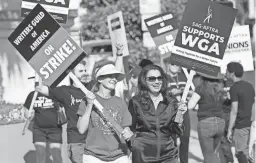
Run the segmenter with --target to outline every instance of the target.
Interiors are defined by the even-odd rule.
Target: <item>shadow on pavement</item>
[[[36,163],[36,153],[33,149],[33,151],[31,150],[29,151],[25,154],[23,158],[24,158],[25,163]],[[48,154],[47,158],[48,158],[46,162],[47,163],[53,163],[52,160],[51,161]]]

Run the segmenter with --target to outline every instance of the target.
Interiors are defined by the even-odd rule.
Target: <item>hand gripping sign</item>
[[[8,39],[11,43],[20,53],[27,61],[33,68],[42,79],[45,86],[46,85],[54,87],[58,85],[67,74],[65,70],[72,69],[83,59],[86,54],[84,52],[72,39],[68,34],[51,16],[39,3],[30,13],[20,24],[15,30],[9,37]],[[70,71],[69,75],[86,95],[88,91]],[[94,104],[102,113],[103,109],[101,104],[96,100],[94,100]],[[118,124],[116,124],[120,129],[120,131],[122,127]]]
[[[34,108],[34,104],[37,97],[38,93],[36,90],[33,95],[33,96],[29,109],[29,114],[30,116]],[[22,131],[22,135],[25,135],[26,131],[26,130],[34,117],[33,117],[34,115],[30,117],[28,117],[27,121],[26,121]],[[40,78],[36,72],[35,75],[35,86],[40,85],[41,80],[40,79]]]
[[[190,0],[187,4],[175,42],[172,51],[170,58],[172,64],[178,65],[186,68],[191,69],[190,76],[188,79],[184,92],[183,97],[185,97],[187,93],[189,86],[192,82],[193,77],[196,71],[207,74],[213,76],[219,76],[220,68],[225,50],[234,22],[237,10],[217,3],[206,0]],[[179,118],[177,113],[177,122]]]
[[[107,18],[109,31],[111,39],[112,45],[113,55],[116,56],[116,52],[117,52],[115,45],[116,47],[116,44],[120,44],[123,45],[123,56],[128,56],[129,54],[128,46],[125,29],[124,23],[123,16],[121,11],[120,11],[108,16]]]
[[[205,0],[190,0],[188,2],[181,21],[179,30],[172,50],[172,54],[170,59],[173,64],[177,65],[193,70],[213,76],[218,76],[220,69],[221,64],[226,47],[234,22],[237,10],[233,8],[222,5],[217,2]]]

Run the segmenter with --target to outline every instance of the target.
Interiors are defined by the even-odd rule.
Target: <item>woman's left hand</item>
[[[185,113],[187,110],[187,103],[182,101],[181,100],[178,104],[178,110],[183,111]]]
[[[133,136],[133,132],[131,131],[129,127],[126,127],[122,132],[123,137],[127,140],[131,140],[129,139]]]

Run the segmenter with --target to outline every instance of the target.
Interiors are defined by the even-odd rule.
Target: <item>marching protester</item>
[[[198,121],[197,131],[198,131],[199,142],[201,147],[204,158],[205,163],[221,163],[218,153],[219,148],[222,136],[224,135],[225,121],[223,115],[222,105],[223,97],[223,83],[220,81],[221,77],[216,77],[201,73],[199,73],[202,77],[202,83],[198,86],[197,86],[195,91],[190,99],[188,103],[188,109],[193,109],[199,103],[199,108],[197,113]]]
[[[81,102],[79,109],[77,113],[80,116],[77,125],[78,130],[81,134],[88,133],[85,142],[85,149],[83,157],[83,163],[104,163],[108,162],[117,163],[129,163],[128,154],[128,147],[126,144],[125,140],[129,140],[133,134],[128,127],[131,125],[131,116],[126,105],[125,101],[115,95],[115,90],[116,84],[124,79],[124,76],[112,63],[108,63],[96,69],[95,75],[97,83],[92,91],[95,93],[90,92],[89,94],[86,94],[86,99]],[[116,133],[111,125],[107,122],[107,118],[104,117],[104,113],[100,113],[93,105],[94,99],[97,99],[104,108],[104,112],[106,112],[119,124],[124,128],[123,132],[120,135]]]
[[[136,95],[137,95],[138,91],[138,77],[142,69],[140,68],[142,67],[136,66],[133,68],[132,68],[129,74],[129,93],[130,97],[132,97]]]
[[[134,136],[131,142],[132,150],[132,163],[146,163],[150,162],[167,163],[178,163],[178,150],[172,137],[173,134],[180,136],[182,133],[182,128],[180,128],[178,124],[174,122],[178,107],[178,101],[173,97],[169,97],[166,95],[167,81],[166,76],[162,68],[156,65],[150,64],[143,68],[139,76],[138,82],[138,86],[139,90],[138,95],[134,96],[129,102],[129,110],[132,116],[132,124],[131,129],[134,133]],[[179,105],[182,107],[186,107],[186,105]]]
[[[229,90],[232,85],[233,85],[233,81],[229,79],[227,79],[223,81],[224,87],[224,91],[225,91],[224,95],[224,99],[222,107],[224,113],[225,125],[224,134],[222,137],[220,148],[220,153],[219,151],[221,162],[222,163],[233,163],[234,161],[234,160],[231,148],[232,147],[232,143],[230,143],[226,137],[227,131],[228,133],[228,128],[230,116],[231,106],[230,95]]]
[[[68,153],[68,155],[72,163],[82,163],[82,156],[84,151],[86,134],[80,134],[76,126],[77,124],[78,118],[79,118],[77,114],[76,114],[80,103],[84,97],[84,94],[81,89],[77,86],[75,82],[72,81],[70,86],[62,86],[54,88],[50,88],[46,86],[39,87],[38,86],[36,90],[47,96],[49,96],[55,99],[56,99],[64,106],[66,114],[68,120],[67,131]],[[87,64],[83,61],[82,60],[72,71],[77,78],[83,83],[87,80],[86,77],[87,77],[86,73],[85,64]],[[85,84],[86,88],[91,91],[92,84],[89,85]]]
[[[185,74],[183,73],[181,67],[176,65],[171,64],[169,58],[164,59],[164,61],[166,68],[167,80],[168,84],[167,93],[171,95],[172,96],[176,97],[177,100],[180,101],[187,81]],[[180,138],[179,154],[180,162],[183,163],[188,163],[189,147],[190,127],[190,121],[189,110],[188,110],[184,113],[183,117],[184,129],[183,135]]]
[[[147,59],[143,59],[139,62],[139,66],[142,68],[143,68],[148,65],[154,64],[151,60]]]
[[[62,163],[62,157],[61,153],[62,143],[62,124],[58,124],[58,119],[57,112],[59,108],[58,106],[59,106],[57,102],[45,96],[40,93],[38,93],[38,94],[35,101],[32,112],[29,112],[27,109],[25,112],[25,117],[27,118],[34,117],[32,121],[33,127],[32,126],[33,141],[36,151],[36,163],[46,163],[47,150],[47,144],[49,144],[50,152],[52,156],[53,160],[54,163]],[[24,104],[25,108],[29,109],[32,101],[33,97],[35,91],[31,91],[28,95]]]
[[[231,105],[231,109],[229,125],[228,129],[227,138],[230,141],[232,141],[232,135],[235,146],[236,152],[236,156],[239,162],[240,163],[245,163],[249,162],[249,140],[251,123],[251,119],[252,107],[255,101],[254,102],[255,95],[255,91],[252,85],[246,81],[242,80],[243,72],[244,74],[243,67],[240,63],[236,62],[231,62],[227,65],[226,76],[227,78],[232,80],[234,83],[230,89]]]
[[[256,145],[255,130],[256,132],[255,127],[256,123],[255,118],[255,106],[253,106],[252,111],[252,115],[251,119],[252,121],[250,133],[249,148],[249,155],[251,162],[255,161],[256,157],[255,159],[256,153]]]

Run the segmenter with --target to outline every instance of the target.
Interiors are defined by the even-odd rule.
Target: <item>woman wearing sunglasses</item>
[[[132,116],[132,124],[131,129],[134,133],[131,143],[132,147],[132,162],[139,163],[147,163],[151,162],[164,163],[178,163],[178,150],[171,136],[173,134],[180,134],[182,130],[177,123],[173,122],[179,105],[177,100],[173,97],[167,97],[166,94],[167,82],[165,74],[161,67],[154,65],[149,65],[143,68],[139,76],[138,82],[138,86],[139,90],[138,95],[134,96],[129,102],[129,110]]]
[[[129,163],[128,154],[128,147],[126,144],[125,140],[129,140],[133,134],[129,127],[131,124],[131,116],[128,110],[126,103],[120,98],[115,96],[115,89],[117,82],[118,82],[124,79],[124,75],[119,71],[116,68],[113,64],[107,64],[103,66],[96,69],[95,76],[97,82],[93,89],[94,94],[91,92],[86,95],[86,101],[81,101],[78,112],[79,118],[77,126],[80,133],[84,133],[87,132],[85,147],[85,152],[83,156],[83,163],[105,163],[109,162],[116,163]],[[97,99],[104,108],[104,114],[106,113],[125,129],[123,131],[121,134],[115,132],[112,127],[108,122],[106,118],[93,106],[93,99]]]

